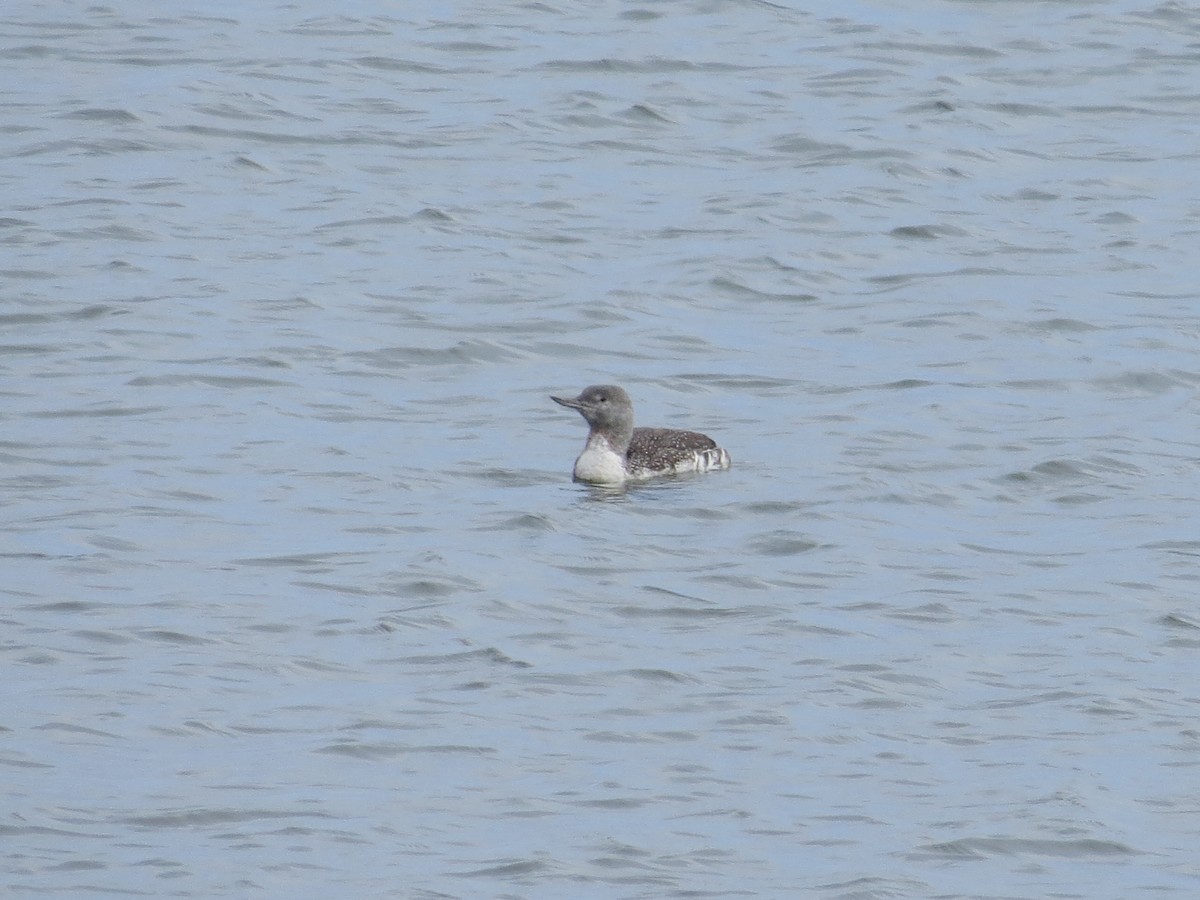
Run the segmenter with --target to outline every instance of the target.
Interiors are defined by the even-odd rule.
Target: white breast
[[[590,442],[575,462],[574,476],[577,481],[599,484],[616,484],[624,482],[628,476],[623,458],[613,451],[605,442],[601,441],[594,444]]]

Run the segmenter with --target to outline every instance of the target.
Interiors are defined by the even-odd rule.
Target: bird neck
[[[626,455],[632,438],[633,430],[632,423],[623,422],[592,426],[587,443],[589,447],[597,446],[601,444],[607,445],[612,451],[623,457]]]

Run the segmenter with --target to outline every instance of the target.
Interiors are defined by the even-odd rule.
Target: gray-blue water
[[[0,552],[2,559],[0,893],[25,896],[531,898],[1189,898],[1200,895],[1200,406],[1200,286],[1200,9],[1175,2],[420,2],[134,4],[12,2],[0,15]],[[570,482],[585,423],[547,398],[601,381],[631,391],[641,424],[702,429],[732,452],[733,470],[603,493]]]

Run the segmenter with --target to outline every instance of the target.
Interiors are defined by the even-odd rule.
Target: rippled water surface
[[[1200,893],[1199,436],[1200,12],[1187,3],[1079,2],[866,3],[664,2],[101,5],[40,0],[0,13],[0,280],[3,827],[0,885],[14,896],[342,897],[1191,898]],[[643,424],[701,428],[731,450],[732,470],[604,492],[569,481],[585,423],[547,398],[600,381],[625,385]]]

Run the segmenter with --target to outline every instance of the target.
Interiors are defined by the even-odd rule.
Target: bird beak
[[[551,399],[562,406],[578,410],[581,408],[582,404],[578,399],[572,398],[564,398],[551,395]]]

